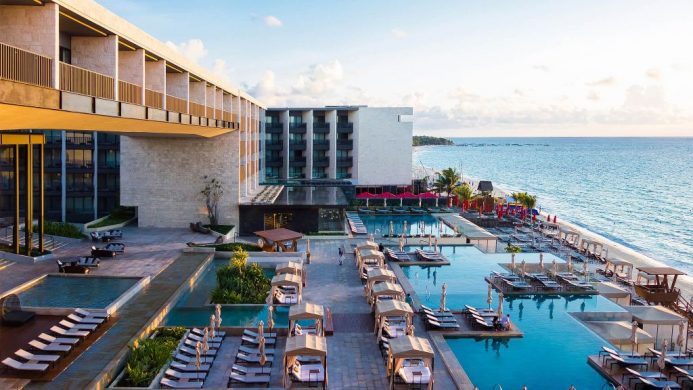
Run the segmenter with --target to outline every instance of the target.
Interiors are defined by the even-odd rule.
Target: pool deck
[[[532,295],[559,295],[563,296],[568,295],[599,295],[599,292],[595,289],[586,289],[572,288],[568,285],[559,281],[557,282],[562,285],[560,289],[544,289],[540,283],[530,280],[528,283],[532,285],[531,289],[514,289],[502,281],[502,278],[497,278],[485,277],[484,280],[489,283],[498,291],[503,292],[504,295],[509,296],[518,296],[531,294]]]

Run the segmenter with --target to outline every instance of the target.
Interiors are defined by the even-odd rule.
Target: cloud
[[[308,71],[301,73],[292,87],[293,93],[301,95],[318,96],[322,95],[329,89],[334,87],[343,77],[343,69],[341,64],[338,59],[326,64],[317,64],[310,67]]]
[[[592,90],[590,90],[587,94],[587,99],[592,101],[596,101],[600,100],[600,96],[599,95],[596,91]]]
[[[226,60],[218,58],[214,60],[212,68],[212,73],[218,76],[226,81],[230,81],[231,77],[230,78],[231,70],[228,68]]]
[[[605,78],[589,82],[586,83],[587,86],[598,87],[608,86],[612,86],[616,84],[616,80],[615,77],[611,76]]]
[[[397,28],[393,28],[390,33],[391,33],[392,37],[396,38],[397,39],[402,39],[407,37],[408,36],[407,32],[401,29]]]
[[[170,41],[165,42],[167,46],[183,55],[193,62],[198,63],[202,59],[207,56],[208,52],[202,40],[195,38],[187,41],[176,44]]]
[[[661,73],[660,69],[656,68],[649,68],[645,73],[645,75],[649,78],[653,80],[660,80],[661,78]]]
[[[544,65],[535,65],[531,67],[533,68],[532,69],[544,72],[550,72],[550,68],[548,66]]]
[[[276,28],[281,27],[283,26],[283,22],[275,16],[269,15],[263,18],[265,25],[272,28]]]

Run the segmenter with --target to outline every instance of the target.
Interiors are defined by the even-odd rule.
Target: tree
[[[209,220],[210,220],[210,225],[218,225],[217,206],[224,193],[221,182],[215,178],[209,178],[208,176],[204,176],[204,186],[200,193],[205,203]]]
[[[471,201],[473,197],[473,191],[471,187],[467,183],[463,183],[463,184],[457,187],[452,192],[457,196],[459,201],[461,201],[463,205],[463,209],[468,207],[469,201]]]
[[[446,168],[440,172],[436,173],[436,178],[434,182],[434,187],[438,193],[445,192],[448,196],[452,195],[454,189],[459,186],[458,182],[459,183],[461,179],[461,175],[458,171],[453,168]]]

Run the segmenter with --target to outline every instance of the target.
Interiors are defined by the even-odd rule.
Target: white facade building
[[[262,163],[263,175],[266,181],[313,179],[351,180],[355,185],[411,185],[412,159],[413,107],[403,107],[330,106],[311,108],[269,108],[265,114],[266,125],[262,137],[264,154]]]

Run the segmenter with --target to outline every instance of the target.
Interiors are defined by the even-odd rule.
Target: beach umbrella
[[[399,239],[399,248],[400,252],[403,252],[404,246],[404,235],[401,235]]]
[[[258,324],[258,328],[257,332],[259,336],[264,336],[264,323],[261,319]]]
[[[440,306],[439,310],[442,312],[445,311],[445,307],[447,290],[447,284],[443,282],[442,287],[440,302]]]
[[[633,346],[632,352],[634,353],[634,351],[638,341],[637,336],[638,322],[634,320],[631,325],[632,325],[631,332],[630,340]]]
[[[555,214],[553,218],[553,223],[556,224],[557,222],[557,217]]]
[[[209,351],[209,331],[207,327],[205,327],[203,332],[202,345],[202,350],[203,350],[205,354]]]
[[[567,267],[568,267],[569,272],[571,272],[573,271],[573,267],[572,256],[570,255],[568,255]]]
[[[551,218],[550,213],[547,217],[547,222],[551,222]]]
[[[552,268],[553,276],[556,277],[558,273],[558,268],[557,263],[555,259],[553,259],[552,262]]]
[[[267,324],[270,331],[271,333],[271,331],[274,326],[273,313],[274,309],[273,305],[270,305],[268,308],[268,320]]]
[[[309,254],[310,254],[311,250],[310,249],[310,239],[307,239],[306,242],[306,253]],[[373,241],[372,237],[372,233],[371,236],[371,241]]]
[[[217,331],[220,327],[222,322],[221,311],[221,306],[220,304],[216,304],[215,307],[215,315],[216,325]]]
[[[200,370],[201,363],[202,347],[202,343],[198,341],[196,344],[195,353],[195,365],[198,371]]]
[[[685,322],[683,320],[679,322],[679,329],[678,336],[676,342],[676,343],[680,348],[681,353],[683,353],[683,349],[685,340],[684,331]]]
[[[437,254],[439,250],[438,245],[438,239],[436,236],[434,239],[434,250]]]
[[[543,254],[544,253],[540,253],[539,256],[539,267],[542,272],[543,272],[544,268],[543,259],[544,261]]]
[[[663,343],[663,347],[661,352],[658,357],[657,362],[657,366],[663,371],[666,366],[666,357],[668,344],[668,340],[664,339]]]
[[[407,326],[406,330],[406,334],[410,336],[413,336],[415,331],[415,326],[410,322]]]
[[[516,255],[517,254],[513,253],[511,255],[511,268],[514,274],[515,269]]]
[[[489,306],[489,310],[491,309],[492,301],[492,287],[490,283],[488,284],[487,299],[486,301]]]
[[[499,318],[502,317],[503,313],[503,306],[504,296],[502,292],[499,292],[498,295],[498,305],[497,314]]]
[[[583,263],[583,273],[585,276],[585,281],[588,282],[589,282],[589,271],[587,261],[586,261],[584,262]]]
[[[522,276],[524,277],[526,274],[526,261],[523,259],[521,263],[521,268]]]
[[[216,321],[216,317],[213,313],[210,317],[210,326],[209,324],[210,332],[210,336],[213,340],[215,337],[215,331]]]
[[[432,247],[432,236],[430,235],[428,235],[428,246],[429,248]],[[693,306],[693,295],[691,298],[692,304]]]

